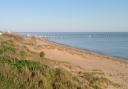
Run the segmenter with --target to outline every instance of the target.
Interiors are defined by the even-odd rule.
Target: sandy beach
[[[58,61],[67,62],[82,69],[82,71],[101,71],[111,80],[119,84],[125,88],[126,89],[128,89],[128,61],[119,58],[107,56],[103,55],[93,52],[87,50],[83,50],[79,49],[64,45],[58,44],[54,42],[47,40],[49,39],[38,37],[25,37],[26,42],[27,42],[26,44],[33,41],[34,39],[35,43],[32,43],[36,45],[37,46],[29,45],[25,45],[29,48],[28,49],[34,52],[38,53],[42,51],[46,54],[46,58],[50,58],[49,59]]]
[[[102,55],[97,53],[86,50],[79,49],[64,45],[60,44],[50,41],[46,38],[35,36],[20,36],[15,34],[9,33],[4,35],[2,40],[10,40],[10,36],[11,37],[12,37],[11,39],[15,39],[16,43],[16,44],[19,48],[23,46],[27,48],[31,52],[39,54],[40,52],[44,52],[45,53],[45,57],[51,60],[62,62],[70,64],[71,65],[63,65],[61,66],[66,68],[65,69],[67,68],[68,71],[68,67],[72,72],[95,72],[104,73],[104,75],[112,81],[120,85],[124,89],[128,89],[128,61],[124,60],[119,58]],[[35,60],[33,61],[38,61],[42,62],[42,60]],[[112,89],[114,88],[110,88],[108,89]],[[58,66],[57,64],[56,66]]]

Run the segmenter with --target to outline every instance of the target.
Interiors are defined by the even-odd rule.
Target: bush
[[[41,53],[40,51],[40,57],[44,57],[45,55],[46,54],[42,51]]]

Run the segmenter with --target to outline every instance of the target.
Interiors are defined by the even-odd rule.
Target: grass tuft
[[[81,75],[73,75],[72,73],[61,68],[52,68],[52,66],[44,63],[34,62],[35,61],[25,60],[29,58],[36,58],[47,59],[43,57],[45,56],[44,52],[41,52],[39,57],[35,54],[23,48],[19,48],[12,45],[14,43],[10,41],[11,42],[4,42],[4,43],[0,45],[0,89],[107,89],[107,85],[115,86],[111,81],[103,77],[95,76],[98,74],[92,73],[85,73]],[[49,59],[41,61],[46,61]],[[52,60],[49,60],[49,64],[50,62]],[[29,53],[29,55],[26,54]],[[39,56],[39,53],[38,55]],[[32,56],[29,56],[30,55]]]

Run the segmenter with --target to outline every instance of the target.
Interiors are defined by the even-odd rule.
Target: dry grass
[[[15,42],[16,36],[9,35],[10,38],[10,36],[15,38],[15,39],[6,41],[5,40],[0,42],[1,43],[0,48],[0,89],[110,89],[107,87],[111,86],[114,88],[112,89],[117,89],[120,87],[103,76],[99,75],[101,74],[93,73],[82,73],[82,72],[75,75],[73,73],[62,68],[54,68],[51,64],[50,66],[50,62],[55,63],[50,60],[43,57],[45,55],[42,51],[41,54],[35,54],[31,52],[22,46],[22,48],[19,48],[16,44],[15,46]],[[36,58],[35,60],[38,60],[38,58],[42,60],[44,61],[40,62],[42,63],[29,60],[27,58]],[[22,40],[20,38],[16,38],[18,39]],[[39,57],[36,56],[39,55]],[[46,62],[47,60],[47,64]]]

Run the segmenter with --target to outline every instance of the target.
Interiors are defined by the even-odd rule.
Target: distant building
[[[4,33],[0,32],[0,36],[1,35]]]
[[[30,37],[32,35],[28,34],[27,33],[27,37]]]

